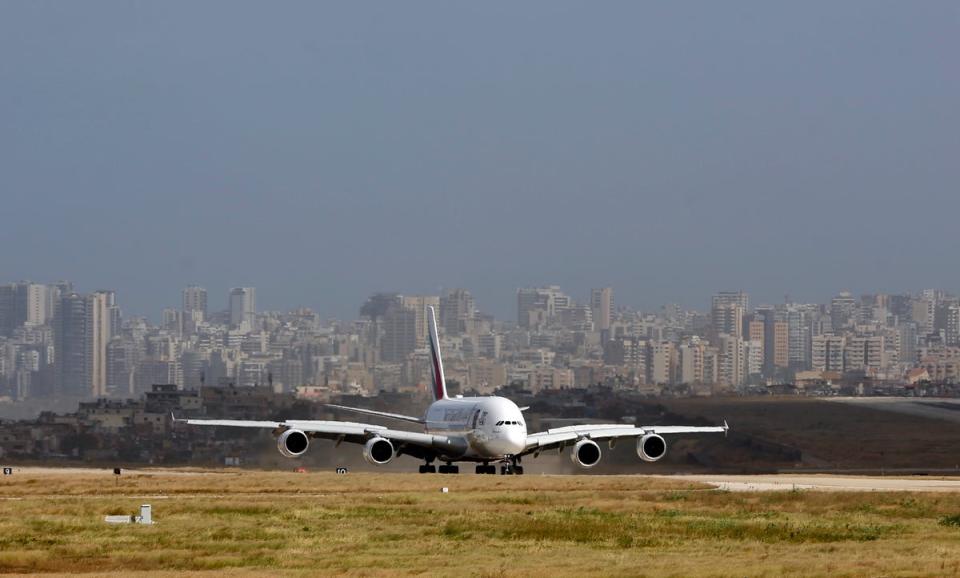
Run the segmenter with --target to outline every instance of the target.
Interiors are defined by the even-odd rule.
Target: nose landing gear
[[[510,459],[510,463],[501,465],[501,475],[522,475],[524,472],[523,467],[519,465],[521,459],[517,456],[511,456]]]

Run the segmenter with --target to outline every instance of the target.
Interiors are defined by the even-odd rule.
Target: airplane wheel
[[[423,474],[428,473],[435,473],[436,471],[435,467],[431,465],[422,465],[420,466],[419,467],[419,473]]]
[[[500,470],[501,475],[512,475],[513,473],[510,467],[505,465],[501,467],[501,472]]]
[[[486,474],[486,466],[482,465],[477,465],[475,469],[475,473],[479,475],[480,474]]]
[[[448,471],[448,473],[453,474],[459,474],[459,466],[455,465],[451,465],[447,467]]]
[[[516,466],[513,468],[516,475],[521,475],[524,473],[523,468],[522,466]]]

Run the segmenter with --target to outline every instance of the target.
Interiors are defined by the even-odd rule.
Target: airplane
[[[432,365],[432,391],[434,400],[421,418],[367,409],[328,404],[330,408],[422,425],[424,432],[413,432],[357,422],[305,420],[267,421],[206,419],[173,419],[191,425],[266,428],[273,430],[280,453],[287,458],[298,458],[307,451],[312,438],[333,439],[338,447],[343,442],[363,444],[363,458],[372,465],[384,465],[400,455],[409,455],[424,462],[419,468],[420,473],[457,474],[460,462],[476,462],[476,474],[496,474],[496,464],[500,464],[500,474],[505,475],[523,474],[522,458],[531,455],[535,458],[545,451],[557,450],[561,454],[566,447],[571,447],[570,457],[574,464],[587,470],[600,462],[602,454],[599,442],[606,441],[611,449],[619,438],[636,439],[637,457],[646,462],[656,462],[666,455],[667,445],[663,435],[710,433],[726,433],[729,428],[726,422],[721,426],[637,426],[625,424],[574,425],[528,434],[522,408],[509,399],[498,396],[470,397],[448,396],[440,351],[434,308],[428,307],[429,343]],[[443,462],[437,468],[434,461]]]

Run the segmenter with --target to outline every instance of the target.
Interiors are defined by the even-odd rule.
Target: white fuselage
[[[479,461],[496,460],[522,452],[526,444],[526,424],[521,411],[517,405],[508,399],[496,396],[484,397],[438,399],[430,405],[425,414],[425,433],[442,434],[453,437],[461,437],[464,443],[462,455],[441,456],[446,458],[469,459]]]

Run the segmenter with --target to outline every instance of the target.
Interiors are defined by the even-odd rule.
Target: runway
[[[937,492],[960,493],[960,477],[934,476],[869,476],[817,474],[724,475],[714,474],[675,474],[671,475],[647,475],[641,476],[666,480],[704,483],[720,490],[736,492],[754,492],[804,490],[834,492]],[[145,469],[124,469],[122,478],[126,480],[147,479],[159,483],[165,479],[197,480],[212,476],[236,477],[244,474],[238,471],[217,470],[149,468]],[[51,479],[77,477],[88,479],[92,478],[115,479],[111,469],[105,468],[32,467],[14,467],[14,476],[3,481],[13,482],[26,477]],[[583,481],[591,476],[548,476],[530,475],[523,477],[535,485],[536,480],[550,479],[552,483],[564,479]],[[485,475],[478,478],[471,475],[445,478],[452,482],[456,480],[484,481]],[[618,478],[631,479],[637,476],[596,476],[608,482]],[[294,494],[298,497],[309,495],[318,496],[299,487]],[[422,476],[412,475],[409,480],[423,480]],[[186,497],[189,492],[177,492],[177,497]],[[272,475],[283,477],[288,472],[278,472]],[[256,494],[257,488],[253,487],[246,490]],[[270,488],[270,492],[277,493],[277,488]],[[268,478],[273,476],[269,473],[263,473]],[[202,494],[209,496],[209,491]]]
[[[916,398],[894,397],[838,397],[836,398],[822,398],[832,402],[851,404],[878,410],[898,413],[930,419],[935,419],[960,423],[960,399],[952,398]]]
[[[718,489],[737,492],[808,490],[819,491],[848,491],[859,492],[882,491],[937,492],[960,492],[960,478],[922,477],[839,476],[835,475],[801,475],[788,474],[784,475],[695,475],[661,476],[669,479],[694,481],[712,485]]]

